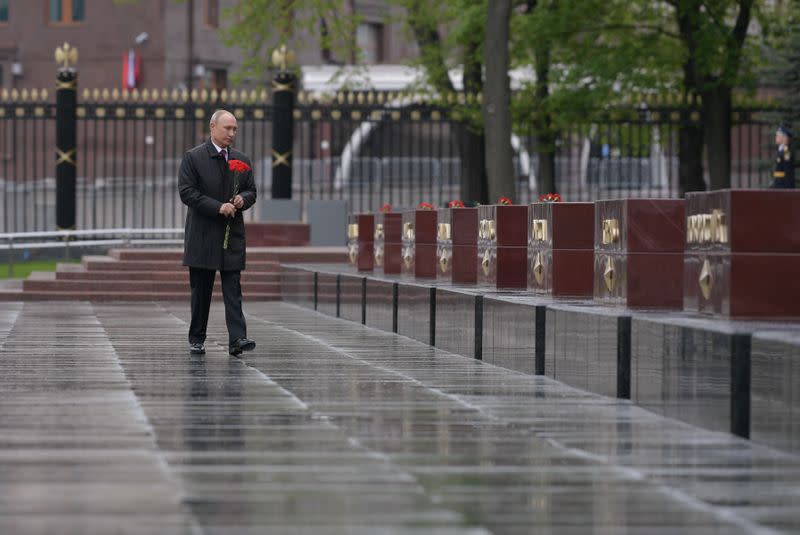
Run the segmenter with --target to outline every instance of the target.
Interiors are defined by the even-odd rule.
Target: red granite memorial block
[[[386,274],[400,274],[402,265],[402,213],[390,213],[379,213],[375,215],[375,264],[376,270],[381,270]]]
[[[528,286],[536,295],[548,295],[566,297],[593,297],[594,259],[594,203],[569,203],[557,202],[555,203],[533,203],[530,208],[528,271]]]
[[[479,224],[478,229],[478,283],[500,289],[527,288],[528,224],[528,205],[489,205],[478,207]]]
[[[450,214],[452,238],[452,256],[451,260],[452,282],[462,284],[477,284],[478,266],[478,239],[479,221],[478,208],[456,208],[451,210]]]
[[[419,209],[403,213],[403,250],[402,255],[403,261],[402,274],[418,278],[436,278],[437,264],[437,211]]]
[[[637,308],[681,309],[683,299],[683,256],[685,233],[684,201],[671,199],[626,199],[595,202],[595,216],[594,299],[598,302]]]
[[[374,214],[353,214],[348,217],[348,227],[347,231],[348,245],[348,252],[350,263],[360,271],[372,271],[374,268],[374,224],[375,218]]]
[[[437,279],[447,281],[452,281],[452,222],[451,217],[452,209],[447,208],[437,210],[437,261],[438,265],[437,274]]]
[[[800,191],[784,190],[720,190],[687,194],[687,229],[684,268],[684,310],[688,311],[742,318],[800,318]]]

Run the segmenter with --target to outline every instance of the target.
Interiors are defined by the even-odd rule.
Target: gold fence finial
[[[279,67],[281,71],[285,71],[294,64],[295,56],[294,52],[288,49],[286,45],[283,44],[272,52],[272,62],[274,66]]]
[[[78,60],[78,50],[65,42],[64,44],[55,49],[55,62],[62,64],[62,69],[68,69],[75,66]]]

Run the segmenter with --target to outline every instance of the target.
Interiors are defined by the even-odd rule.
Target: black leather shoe
[[[204,345],[203,343],[190,343],[189,345],[190,353],[198,355],[205,354],[205,350]]]
[[[232,356],[236,356],[240,355],[244,351],[250,351],[254,349],[256,345],[255,341],[245,338],[240,338],[233,343],[229,347],[229,354]]]

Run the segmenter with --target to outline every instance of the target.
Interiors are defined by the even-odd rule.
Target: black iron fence
[[[183,152],[206,139],[210,116],[218,106],[232,110],[239,120],[237,147],[252,158],[260,195],[269,195],[271,183],[272,110],[266,91],[197,95],[193,100],[177,93],[153,92],[122,94],[116,92],[84,91],[79,95],[77,113],[77,229],[182,227],[186,211],[177,194],[177,172]],[[423,200],[439,205],[460,197],[461,150],[458,133],[463,127],[456,109],[441,109],[407,95],[361,94],[342,94],[323,102],[299,99],[294,113],[293,196],[304,205],[308,199],[347,199],[351,211],[373,210],[388,202],[396,206],[412,206]],[[679,107],[657,106],[612,112],[590,124],[578,124],[561,132],[555,142],[555,188],[567,200],[589,200],[627,196],[670,197],[678,196],[678,130],[682,123],[699,121],[699,112]],[[47,91],[3,92],[0,101],[0,233],[55,229],[55,105]],[[732,172],[731,182],[734,187],[764,187],[769,183],[775,110],[739,107],[734,113]],[[538,162],[536,140],[529,125],[519,125],[512,140],[518,199],[521,203],[536,199]],[[261,220],[257,205],[247,217]]]

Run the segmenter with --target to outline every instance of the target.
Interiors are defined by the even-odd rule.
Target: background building
[[[235,5],[234,0],[188,0],[181,2],[170,0],[0,0],[0,88],[31,88],[52,86],[55,74],[54,49],[66,41],[79,49],[80,87],[123,88],[131,83],[138,88],[225,88],[231,86],[230,77],[241,66],[242,50],[222,46],[218,34],[224,8]],[[365,62],[374,64],[402,62],[415,52],[414,46],[404,36],[396,9],[379,0],[351,2],[352,7],[364,18],[356,36]],[[319,65],[349,62],[349,58],[336,58],[320,47],[315,36],[309,36],[307,48],[296,51],[300,65]],[[244,86],[264,86],[264,80],[246,80]]]

